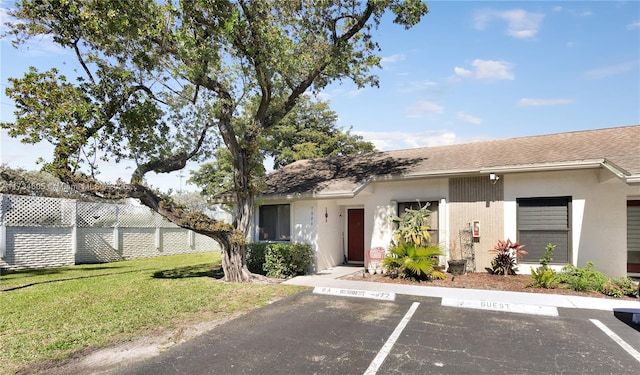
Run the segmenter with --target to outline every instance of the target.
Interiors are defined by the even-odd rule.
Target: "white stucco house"
[[[368,249],[380,247],[388,249],[394,228],[388,217],[417,202],[430,202],[432,240],[439,243],[446,253],[441,262],[463,256],[469,259],[468,268],[482,271],[490,265],[493,254],[489,252],[500,238],[515,240],[526,245],[529,255],[520,260],[520,272],[525,273],[539,263],[548,242],[556,245],[553,264],[559,267],[570,263],[580,267],[593,260],[597,269],[610,276],[640,275],[640,125],[433,147],[298,161],[267,175],[265,187],[258,199],[252,241],[286,241],[311,243],[316,253],[315,271],[346,263],[362,263]]]

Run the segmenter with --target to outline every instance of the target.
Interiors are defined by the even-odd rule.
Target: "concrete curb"
[[[319,275],[301,276],[288,280],[283,284],[314,287],[341,288],[374,292],[383,292],[426,297],[462,299],[505,303],[550,306],[554,307],[613,311],[617,309],[637,309],[640,313],[640,301],[617,300],[608,298],[599,298],[551,294],[544,294],[489,290],[467,289],[380,283],[366,281],[346,280],[338,278],[356,272],[358,268],[344,267],[337,267]]]

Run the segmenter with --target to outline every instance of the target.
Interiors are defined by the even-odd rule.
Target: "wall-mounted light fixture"
[[[494,173],[490,173],[489,177],[490,181],[494,184],[496,184],[500,178],[499,176]]]
[[[324,214],[325,218],[325,222],[329,221],[328,220],[328,212],[326,206],[325,209],[325,216]]]

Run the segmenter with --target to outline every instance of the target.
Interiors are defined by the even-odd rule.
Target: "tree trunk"
[[[222,245],[222,266],[224,273],[224,280],[228,282],[249,282],[257,276],[251,273],[246,266],[246,242],[248,241],[253,217],[254,203],[253,193],[251,187],[251,170],[249,166],[249,161],[251,157],[251,151],[244,148],[239,148],[234,156],[235,161],[234,183],[236,191],[236,205],[234,223],[234,232],[231,233],[229,241]],[[250,139],[245,139],[245,145],[253,146],[253,141]]]
[[[237,243],[231,242],[227,247],[229,249],[223,247],[222,252],[222,266],[224,273],[224,281],[236,283],[249,282],[252,280],[252,275],[248,270],[245,264],[245,243]]]

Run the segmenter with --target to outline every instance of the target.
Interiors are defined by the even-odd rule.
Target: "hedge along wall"
[[[101,263],[129,259],[152,257],[156,256],[217,251],[220,247],[213,239],[179,227],[169,222],[147,207],[128,204],[116,204],[83,202],[75,200],[0,194],[0,268],[11,270],[65,266],[83,263]]]

